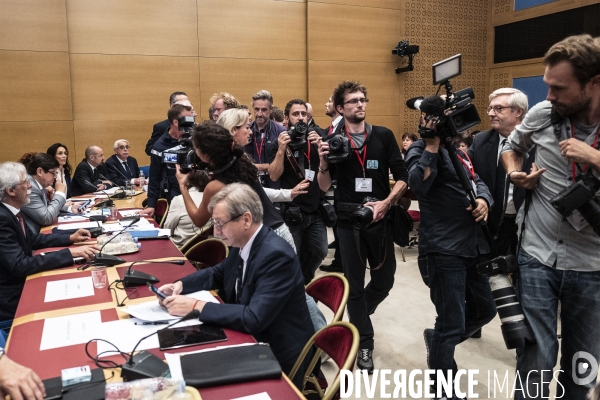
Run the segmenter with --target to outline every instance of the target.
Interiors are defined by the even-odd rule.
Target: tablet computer
[[[158,335],[160,350],[172,349],[196,345],[224,341],[228,340],[222,328],[213,325],[201,324],[191,326],[159,330]]]

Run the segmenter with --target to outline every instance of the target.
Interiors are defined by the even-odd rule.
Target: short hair
[[[175,98],[178,96],[182,95],[187,97],[187,94],[184,92],[180,92],[174,92],[170,95],[169,102],[171,106],[175,101]]]
[[[193,170],[188,173],[187,187],[190,188],[195,187],[201,192],[203,192],[206,186],[209,181],[207,174],[203,171]]]
[[[249,116],[247,111],[242,109],[237,108],[235,109],[230,109],[226,110],[220,114],[216,122],[219,125],[225,128],[233,135],[233,129],[241,127],[248,120]]]
[[[37,153],[32,159],[30,163],[26,167],[27,173],[30,175],[36,175],[38,168],[42,168],[47,173],[50,169],[59,168],[59,162],[56,158],[45,153]]]
[[[270,117],[270,119],[274,120],[281,123],[282,122],[284,121],[284,114],[282,110],[278,107],[277,106],[273,106],[271,110]]]
[[[248,185],[240,183],[233,183],[226,186],[213,196],[208,206],[208,211],[212,214],[215,206],[221,202],[225,202],[226,208],[230,218],[232,217],[244,214],[246,212],[250,212],[253,223],[258,224],[262,223],[263,217],[263,208],[258,194]]]
[[[238,108],[239,108],[240,104],[238,100],[228,92],[218,92],[220,93],[215,93],[210,99],[210,103],[212,106],[220,99],[222,99],[225,107],[225,109]]]
[[[420,138],[420,136],[418,134],[410,132],[406,132],[402,135],[401,139],[402,141],[407,138],[408,138],[414,142],[418,141]]]
[[[252,96],[252,106],[254,106],[254,101],[259,100],[268,100],[269,102],[269,107],[273,107],[273,98],[270,92],[266,90],[260,90]]]
[[[543,60],[544,65],[549,66],[553,66],[562,61],[567,61],[572,65],[576,79],[577,79],[582,87],[595,76],[600,74],[600,38],[594,38],[588,34],[583,34],[568,37],[553,45],[546,53]]]
[[[304,100],[300,99],[293,99],[288,102],[284,110],[284,115],[289,118],[289,114],[292,106],[296,104],[301,105],[303,105],[306,109],[306,103]]]
[[[0,201],[4,200],[7,195],[6,190],[13,188],[19,184],[27,175],[27,173],[24,165],[20,163],[16,162],[5,162],[0,165]]]
[[[89,145],[85,150],[85,155],[86,161],[91,155],[95,155],[96,151],[97,148],[98,150],[98,146],[93,145]]]
[[[361,92],[367,97],[367,91],[366,87],[362,85],[357,81],[351,81],[345,80],[338,85],[334,90],[332,97],[336,111],[338,106],[342,106],[343,108],[345,95],[350,93]]]
[[[27,167],[31,162],[35,156],[35,155],[39,154],[36,152],[29,152],[25,153],[16,161],[22,164],[27,168]]]
[[[122,142],[126,142],[128,146],[129,144],[128,140],[124,139],[120,139],[116,141],[115,142],[113,148],[116,149],[118,148],[118,143]]]
[[[517,89],[513,88],[499,88],[492,92],[489,96],[489,100],[490,102],[495,98],[502,95],[510,95],[508,102],[509,106],[513,108],[519,108],[523,110],[520,120],[522,121],[526,114],[528,110],[528,99],[526,95],[521,91]]]
[[[168,111],[167,115],[169,120],[170,124],[173,124],[173,121],[178,119],[181,115],[181,113],[185,110],[191,112],[192,108],[191,107],[180,104],[174,104]]]
[[[249,110],[249,107],[247,105],[243,104],[242,104],[238,107],[241,109]]]

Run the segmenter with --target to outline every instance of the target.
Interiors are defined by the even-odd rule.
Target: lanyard
[[[363,156],[361,160],[360,152],[355,149],[359,147],[355,145],[355,144],[354,140],[353,140],[351,135],[350,135],[346,126],[344,126],[344,129],[350,141],[352,146],[355,150],[354,151],[358,160],[361,165],[363,173],[363,178],[367,177],[366,176],[365,169],[365,164],[367,152],[367,145],[365,142],[364,147],[364,148],[362,156]],[[365,129],[364,135],[364,139],[366,143],[367,135],[367,131]]]
[[[597,128],[595,140],[591,146],[596,149],[597,147],[598,142],[600,134],[600,128]],[[572,173],[573,181],[575,181],[576,175],[576,163],[572,161]],[[572,120],[570,120],[571,128],[572,138],[575,138],[575,129]],[[585,165],[582,168],[583,172],[587,171],[588,165]]]
[[[473,167],[472,162],[468,155],[468,154],[461,150],[461,151],[466,157],[468,161],[468,162],[463,159],[459,154],[458,152],[456,153],[458,157],[462,164],[466,167],[470,174],[473,181],[475,180],[475,172]]]
[[[263,136],[259,147],[258,144],[258,140],[255,140],[255,148],[258,156],[258,160],[259,164],[262,160],[261,159],[262,152],[264,148],[264,142],[267,135],[266,128]],[[260,132],[261,131],[257,132],[260,133]]]
[[[308,142],[307,151],[307,153],[304,153],[304,156],[307,158],[308,162],[308,169],[311,169],[311,163],[310,154],[311,144],[312,143]]]

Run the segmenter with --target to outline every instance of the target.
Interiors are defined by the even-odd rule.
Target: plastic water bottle
[[[140,170],[139,175],[139,186],[142,187],[145,185],[145,178],[144,174],[142,170]]]

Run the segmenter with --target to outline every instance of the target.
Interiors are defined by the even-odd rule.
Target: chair
[[[158,199],[155,207],[154,218],[157,223],[158,223],[160,228],[163,228],[169,208],[169,205],[167,200],[163,198],[159,198],[161,199]]]
[[[185,243],[184,243],[180,249],[180,251],[184,254],[193,246],[198,243],[207,239],[213,234],[213,225],[211,222],[210,224],[203,226],[199,232],[198,232],[191,238]]]
[[[143,172],[146,179],[148,179],[149,176],[150,166],[140,166],[139,169]]]
[[[200,269],[214,266],[222,261],[227,257],[229,250],[225,242],[218,238],[209,238],[205,240],[195,244],[185,253],[186,258],[192,262],[197,269]]]
[[[335,322],[325,327],[314,334],[306,344],[289,374],[289,378],[293,379],[299,368],[314,345],[316,350],[312,358],[305,371],[305,375],[303,381],[303,388],[309,380],[315,387],[319,397],[325,400],[333,399],[338,393],[340,385],[340,377],[339,370],[333,382],[328,388],[326,392],[322,390],[312,372],[322,352],[324,351],[329,354],[340,370],[343,369],[353,371],[359,344],[359,334],[356,328],[351,324],[347,322]]]
[[[316,300],[321,302],[334,312],[334,316],[331,322],[332,324],[341,320],[346,306],[349,295],[349,284],[345,277],[339,273],[327,273],[311,281],[306,287],[306,292]]]

